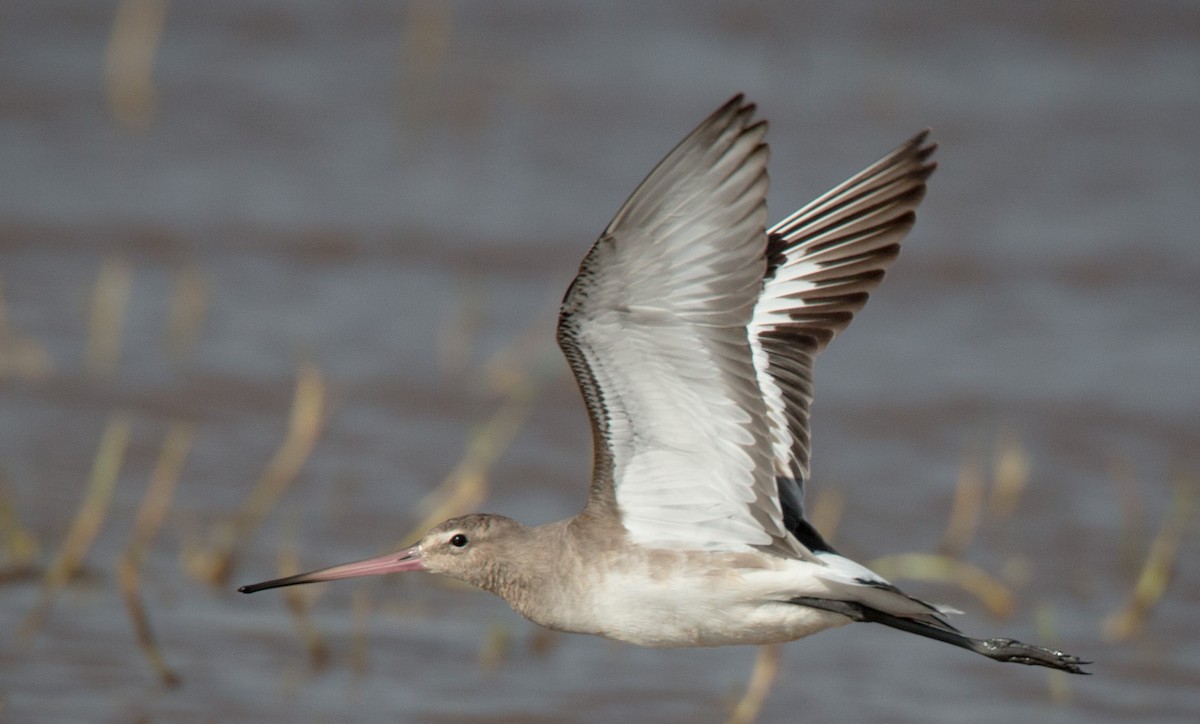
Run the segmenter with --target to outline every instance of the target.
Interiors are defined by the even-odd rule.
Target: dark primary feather
[[[924,196],[926,180],[936,167],[928,159],[937,146],[926,143],[927,130],[776,225],[768,232],[767,269],[750,334],[762,352],[757,368],[768,405],[776,449],[776,475],[786,520],[803,520],[803,483],[808,479],[811,459],[809,417],[813,391],[813,363],[817,354],[848,325],[899,254],[899,243],[915,222],[914,210]],[[797,539],[809,535],[803,527],[788,525]]]
[[[721,388],[739,399],[750,418],[746,430],[760,429],[754,418],[760,414],[770,439],[772,463],[739,484],[754,492],[748,511],[783,551],[796,546],[773,536],[792,537],[807,550],[833,550],[803,518],[803,490],[810,464],[809,410],[813,396],[813,359],[848,324],[897,256],[899,242],[911,227],[933,164],[927,161],[935,147],[921,134],[755,238],[736,235],[726,238],[729,228],[754,229],[746,220],[760,218],[763,202],[742,185],[758,174],[765,193],[765,124],[751,120],[755,108],[736,95],[693,131],[648,175],[590,249],[562,302],[557,339],[574,373],[592,420],[594,451],[592,498],[614,504],[612,485],[620,485],[622,460],[633,450],[645,450],[655,430],[643,428],[643,416],[630,414],[641,402],[638,383],[620,368],[637,361],[612,358],[616,344],[643,355],[652,349],[619,341],[631,334],[655,335],[654,319],[639,316],[645,303],[694,330],[687,346],[674,347],[669,336],[653,353],[682,373],[702,360],[690,356],[702,348],[710,364],[720,360]],[[648,288],[670,293],[663,298],[645,299]],[[754,364],[745,366],[748,343]],[[701,411],[680,407],[682,416]],[[708,385],[707,378],[695,377],[694,383]],[[656,274],[669,279],[656,286]],[[760,455],[750,446],[745,454]]]

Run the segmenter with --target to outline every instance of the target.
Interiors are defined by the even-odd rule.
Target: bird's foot
[[[1080,667],[1093,663],[1057,650],[1028,644],[1005,638],[993,638],[985,640],[974,640],[972,648],[978,653],[998,661],[1044,666],[1076,674],[1090,674]]]

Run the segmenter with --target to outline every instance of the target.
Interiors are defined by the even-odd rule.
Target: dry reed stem
[[[110,111],[121,126],[136,130],[143,130],[149,127],[157,114],[158,104],[153,81],[153,69],[164,29],[167,9],[166,0],[121,0],[117,6],[105,58],[105,90]]]
[[[727,720],[728,724],[750,724],[758,718],[778,672],[781,655],[781,646],[777,644],[759,646],[754,666],[744,694],[735,706]]]
[[[224,585],[230,576],[238,547],[258,528],[296,477],[313,450],[323,424],[326,400],[325,384],[318,368],[311,364],[302,364],[298,370],[295,390],[285,439],[241,507],[230,520],[217,525],[214,530],[211,549],[189,557],[188,567],[194,576],[213,585]]]
[[[989,504],[989,509],[993,518],[1001,521],[1009,519],[1015,512],[1029,481],[1031,466],[1029,456],[1011,430],[1005,429],[997,438],[994,456],[993,483]]]
[[[470,367],[471,354],[474,341],[484,324],[486,313],[483,295],[476,280],[456,277],[455,284],[457,303],[453,306],[450,316],[438,331],[436,345],[438,367],[444,377],[452,379],[460,379],[465,377]]]
[[[23,526],[10,494],[8,476],[0,469],[0,533],[3,537],[3,554],[0,558],[0,582],[31,576],[36,570],[36,563],[40,550],[36,537]]]
[[[528,342],[533,330],[540,328],[544,315],[538,315],[510,344],[494,353],[483,365],[483,377],[493,389],[503,395],[503,401],[494,414],[471,432],[463,455],[456,466],[439,485],[418,503],[418,510],[425,511],[422,519],[402,540],[399,547],[411,546],[430,528],[446,519],[470,512],[482,504],[487,494],[487,474],[496,461],[512,442],[531,412],[537,389],[537,376],[531,372],[531,358],[537,353],[538,345]]]
[[[547,655],[555,649],[561,642],[563,637],[561,632],[539,626],[532,626],[527,641],[527,645],[530,652],[538,656],[543,656]]]
[[[37,601],[19,628],[16,639],[18,649],[25,650],[46,620],[59,592],[80,568],[107,515],[114,493],[130,435],[131,421],[128,414],[117,413],[111,416],[104,429],[81,505],[65,537],[57,555],[45,572]]]
[[[121,592],[132,623],[139,647],[164,686],[173,687],[180,683],[180,678],[167,664],[155,637],[147,615],[140,591],[140,569],[143,558],[161,527],[195,436],[195,427],[189,424],[176,422],[169,428],[150,480],[135,519],[133,534],[118,564],[118,570]]]
[[[1146,513],[1143,496],[1138,485],[1138,477],[1132,461],[1125,458],[1116,458],[1110,462],[1110,475],[1117,488],[1121,512],[1121,524],[1119,554],[1123,570],[1136,574],[1140,569],[1144,552],[1143,545],[1147,537],[1146,528]]]
[[[1048,604],[1042,603],[1035,608],[1035,618],[1038,640],[1054,648],[1059,638],[1053,607]],[[1048,690],[1051,701],[1057,706],[1066,706],[1070,704],[1073,697],[1070,678],[1067,672],[1047,669],[1046,673]]]
[[[477,656],[478,663],[483,670],[489,672],[497,670],[506,658],[512,642],[512,630],[506,623],[498,622],[489,626]]]
[[[454,27],[454,8],[450,4],[425,0],[416,0],[405,5],[399,69],[397,76],[397,94],[396,117],[402,131],[407,131],[406,136],[422,137],[431,127],[437,99],[445,96],[438,91],[449,58]]]
[[[501,358],[505,361],[503,375],[486,375],[505,397],[500,406],[489,418],[470,433],[465,451],[456,466],[441,483],[416,505],[423,513],[422,520],[391,549],[407,547],[416,542],[429,528],[446,519],[469,512],[481,505],[487,494],[487,474],[495,462],[513,440],[531,411],[536,389],[536,382],[526,369],[529,365],[520,365],[514,349],[526,337],[522,333],[509,345],[494,354],[484,365],[485,369],[493,368]],[[367,631],[371,609],[369,598],[364,598],[360,617],[355,620],[355,645],[354,659],[365,672],[369,655]],[[366,597],[365,586],[359,586],[358,590]],[[314,596],[322,595],[320,590]]]
[[[117,371],[121,349],[125,312],[131,294],[133,270],[128,261],[110,258],[103,262],[98,273],[90,306],[88,339],[86,351],[85,364],[88,374],[98,378],[111,378]]]
[[[42,380],[49,376],[53,366],[49,353],[41,344],[31,337],[14,332],[8,324],[6,307],[1,286],[0,288],[0,381],[10,378],[32,380]]]
[[[993,615],[1006,619],[1013,613],[1016,603],[1015,595],[1007,586],[978,567],[960,560],[936,554],[906,553],[881,557],[869,563],[868,567],[892,582],[904,579],[953,584],[978,598]]]
[[[329,664],[329,653],[323,638],[311,619],[310,612],[310,598],[305,591],[298,587],[289,587],[282,590],[286,605],[294,624],[304,643],[312,670],[321,670]],[[295,546],[288,545],[280,550],[279,577],[292,575],[301,571]]]
[[[555,303],[547,306],[526,325],[508,345],[494,353],[483,365],[481,376],[489,390],[506,395],[514,388],[530,385],[562,372],[566,369],[562,364],[561,352],[547,341],[546,330],[554,326],[559,306]]]
[[[352,616],[351,635],[350,668],[357,676],[365,676],[369,669],[369,623],[374,603],[370,587],[364,586],[356,586],[352,593],[351,606]]]
[[[165,334],[165,345],[168,354],[176,364],[184,362],[194,351],[205,319],[208,301],[208,283],[204,274],[194,266],[186,266],[179,272],[171,300]]]
[[[1139,576],[1127,603],[1120,609],[1106,617],[1102,625],[1102,631],[1106,641],[1127,641],[1140,633],[1153,609],[1163,597],[1174,575],[1183,541],[1197,503],[1198,489],[1197,481],[1188,475],[1180,473],[1176,480],[1171,504],[1160,529],[1152,542]]]
[[[978,455],[969,449],[963,458],[946,527],[937,551],[942,555],[953,558],[960,558],[976,537],[985,494],[985,483],[982,465]]]
[[[832,542],[839,526],[845,505],[845,497],[841,492],[830,488],[820,488],[813,494],[811,505],[806,506],[809,510],[809,519],[811,523],[821,534],[826,541]]]
[[[415,543],[430,528],[446,519],[467,513],[477,508],[486,497],[488,472],[522,427],[532,409],[533,385],[526,381],[511,386],[506,398],[497,411],[471,434],[465,453],[456,466],[439,485],[418,504],[418,508],[425,511],[423,518],[403,539],[399,547],[406,547]]]

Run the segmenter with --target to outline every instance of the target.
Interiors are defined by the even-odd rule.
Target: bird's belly
[[[638,576],[613,576],[593,598],[587,630],[611,638],[643,646],[661,647],[714,646],[778,643],[798,639],[825,629],[850,623],[847,617],[787,602],[784,596],[765,594],[740,577],[708,576],[660,581]]]

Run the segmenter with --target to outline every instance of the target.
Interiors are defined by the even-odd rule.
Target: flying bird
[[[454,518],[434,527],[413,547],[387,555],[242,587],[245,593],[283,586],[405,571],[428,571],[458,579],[499,595],[526,618],[551,629],[599,635],[644,646],[671,647],[765,644],[789,641],[853,622],[873,622],[961,647],[990,658],[1086,674],[1078,657],[1005,638],[975,639],[963,634],[946,619],[954,611],[910,596],[874,572],[837,552],[805,517],[803,494],[810,475],[810,415],[814,358],[848,324],[896,258],[935,167],[927,130],[780,222],[767,229],[767,123],[754,120],[755,106],[737,95],[708,117],[667,155],[633,193],[587,253],[561,305],[556,336],[585,400],[593,435],[593,469],[586,507],[573,518],[530,528],[500,515],[478,514]]]

